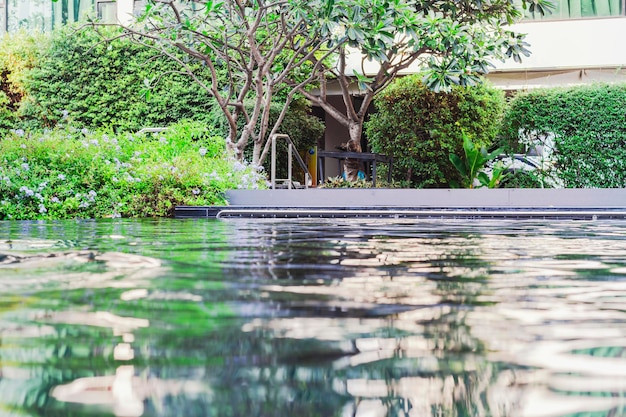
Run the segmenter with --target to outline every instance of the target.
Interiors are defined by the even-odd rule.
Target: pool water
[[[626,416],[626,221],[427,220],[116,220],[0,223],[0,416],[357,416]]]

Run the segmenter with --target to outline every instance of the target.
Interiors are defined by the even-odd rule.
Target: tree
[[[294,95],[300,93],[347,127],[351,138],[360,140],[365,113],[375,94],[387,86],[400,72],[418,61],[430,68],[429,85],[435,89],[454,84],[468,84],[476,81],[478,75],[488,71],[489,59],[510,56],[517,60],[528,54],[522,35],[504,30],[502,22],[512,23],[521,13],[509,0],[480,1],[476,0],[427,0],[417,1],[395,0],[199,0],[147,0],[145,11],[135,24],[125,27],[126,34],[138,42],[159,51],[179,63],[182,69],[215,98],[229,124],[228,145],[240,155],[250,139],[254,142],[253,163],[263,162],[266,139],[277,130]],[[379,70],[372,76],[367,76],[365,69],[351,69],[347,62],[350,52],[363,54],[363,65],[368,60],[378,64]],[[332,79],[339,84],[347,110],[345,114],[331,105],[327,99],[328,84]],[[201,61],[210,71],[207,79],[195,72],[187,59],[181,59],[173,50],[183,51],[191,59]],[[283,98],[284,108],[276,122],[270,126],[269,105],[277,95]],[[357,78],[362,100],[358,109],[351,103],[352,78]],[[239,130],[237,120],[245,119],[244,127]],[[316,83],[319,88],[319,95],[310,90]],[[247,99],[252,99],[253,106],[246,106]],[[542,4],[548,0],[532,0]]]
[[[506,25],[511,24],[521,17],[521,10],[510,0],[483,1],[479,0],[322,0],[323,6],[318,30],[323,33],[327,26],[340,33],[334,41],[338,43],[336,50],[337,61],[333,65],[313,59],[319,93],[299,89],[313,104],[321,107],[331,116],[347,128],[352,140],[360,140],[366,114],[375,95],[386,87],[403,71],[416,65],[426,72],[425,82],[433,91],[446,90],[452,85],[470,85],[480,82],[480,76],[488,72],[494,59],[503,60],[510,57],[519,62],[522,55],[529,56],[524,36],[505,29]],[[553,7],[547,0],[522,0],[521,7],[543,15]],[[336,108],[328,100],[328,83],[334,83],[339,87],[346,110]],[[361,99],[356,106],[353,99],[355,86]],[[350,61],[359,61],[359,66],[350,65]]]
[[[271,134],[276,133],[295,94],[311,82],[316,72],[311,67],[313,61],[323,63],[333,50],[324,48],[331,35],[322,36],[317,32],[309,32],[310,24],[306,19],[312,17],[312,11],[305,1],[242,0],[206,1],[184,0],[180,1],[148,0],[145,11],[134,24],[124,27],[126,36],[143,45],[155,49],[179,63],[181,70],[191,76],[196,83],[212,95],[226,118],[228,126],[227,145],[241,157],[244,149],[251,140],[254,144],[252,163],[262,164],[264,145]],[[282,102],[282,110],[274,123],[270,122],[271,104],[276,98]],[[208,70],[208,77],[204,76],[190,64],[199,60]],[[187,55],[181,58],[177,51],[182,51]]]

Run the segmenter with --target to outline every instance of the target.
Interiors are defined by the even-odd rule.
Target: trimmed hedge
[[[52,127],[68,114],[75,123],[93,129],[105,127],[120,131],[132,131],[151,126],[165,126],[183,119],[200,120],[206,119],[214,101],[209,93],[199,88],[184,75],[179,73],[175,63],[163,57],[155,56],[154,51],[136,44],[127,39],[117,39],[106,43],[98,33],[90,29],[76,30],[70,27],[65,27],[52,33],[47,45],[42,49],[36,65],[30,73],[26,83],[29,99],[24,103],[22,116],[30,120],[33,127]],[[148,89],[144,81],[159,76],[152,89]],[[112,38],[116,33],[112,30],[105,34]]]
[[[566,187],[575,188],[609,188],[626,186],[626,85],[595,84],[597,85],[566,88],[544,89],[517,94],[512,100],[503,122],[502,135],[503,139],[510,147],[519,151],[519,144],[528,145],[528,136],[554,137],[555,149],[552,157],[557,171],[556,175],[561,179]]]
[[[505,104],[504,93],[486,84],[473,87],[455,87],[449,92],[436,93],[428,89],[421,81],[421,75],[415,75],[398,79],[374,99],[376,111],[365,125],[365,131],[372,151],[394,156],[394,166],[393,179],[406,187],[429,188],[446,187],[455,182],[460,182],[459,174],[450,161],[449,154],[462,154],[462,132],[466,133],[473,142],[481,146],[489,147],[496,136],[503,113]]]

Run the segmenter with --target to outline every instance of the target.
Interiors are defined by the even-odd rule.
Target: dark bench
[[[388,164],[388,168],[387,179],[390,184],[392,180],[393,158],[394,157],[376,153],[356,152],[329,151],[317,151],[317,162],[319,177],[322,182],[325,180],[322,160],[325,158],[333,158],[338,160],[339,172],[342,173],[343,171],[342,161],[349,158],[358,160],[364,163],[366,170],[366,175],[368,174],[367,169],[370,163],[371,165],[371,173],[370,177],[374,188],[376,185],[376,181],[377,163],[384,163]]]

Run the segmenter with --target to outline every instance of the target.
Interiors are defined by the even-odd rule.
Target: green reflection
[[[596,358],[610,358],[625,367],[623,349],[615,341],[626,329],[623,311],[605,304],[626,294],[619,281],[626,234],[622,228],[598,226],[598,237],[576,248],[575,230],[570,223],[540,235],[536,225],[503,225],[495,234],[493,225],[480,224],[323,222],[118,220],[67,222],[0,222],[0,408],[10,414],[37,416],[95,415],[192,416],[487,416],[542,415],[528,406],[556,406],[554,415],[619,415],[624,390],[618,378],[608,379],[612,367],[567,374],[567,367]],[[591,340],[582,348],[571,349],[571,340]],[[594,269],[602,274],[611,269],[611,280],[593,275]],[[587,250],[597,269],[582,261]],[[546,351],[554,361],[536,362]],[[592,226],[586,226],[582,239],[594,234]],[[597,388],[580,389],[594,380]]]

